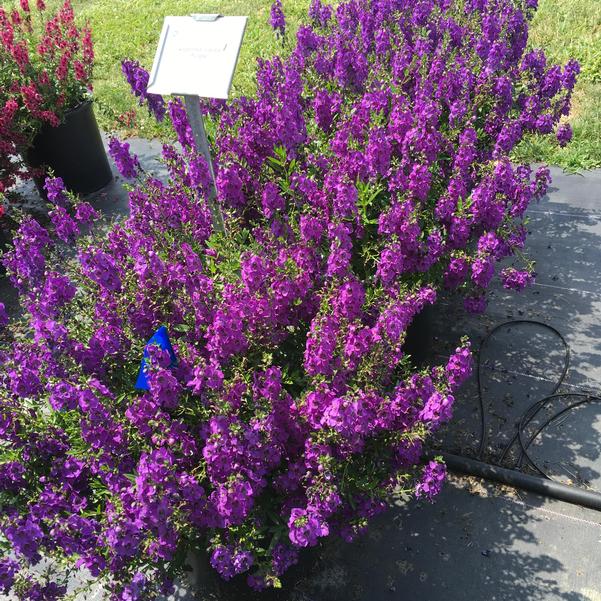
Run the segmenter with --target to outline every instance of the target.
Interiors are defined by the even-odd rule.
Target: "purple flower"
[[[420,460],[422,453],[422,443],[417,439],[416,441],[402,441],[395,451],[396,458],[400,466],[405,467],[410,467],[416,465]]]
[[[491,258],[488,257],[484,258],[477,258],[472,264],[472,281],[481,288],[486,288],[489,284],[494,274],[494,262]]]
[[[301,215],[299,224],[301,236],[304,242],[318,242],[321,238],[325,229],[324,224],[317,218],[307,215]]]
[[[49,386],[50,393],[49,402],[53,409],[57,411],[68,410],[73,410],[77,408],[78,404],[78,398],[79,390],[74,386],[65,381]]]
[[[325,27],[330,19],[332,14],[332,9],[329,5],[321,3],[321,0],[312,0],[310,5],[308,15],[318,26]]]
[[[178,404],[181,387],[177,379],[169,369],[160,368],[151,370],[148,375],[148,379],[152,396],[158,405],[166,409],[175,409]]]
[[[516,121],[505,124],[499,134],[495,148],[495,152],[498,156],[502,156],[511,151],[516,145],[522,137],[522,125]]]
[[[318,126],[326,132],[329,132],[334,119],[340,108],[342,101],[339,95],[331,93],[324,89],[317,92],[313,101],[313,108],[315,115],[315,120]]]
[[[23,555],[28,560],[34,563],[38,561],[40,557],[38,550],[44,536],[43,532],[38,524],[30,518],[28,518],[3,529],[6,537],[12,545],[14,549],[19,555]]]
[[[57,601],[62,598],[63,598],[67,590],[66,586],[61,586],[53,582],[48,582],[44,584],[36,582],[31,582],[25,592],[27,601]]]
[[[431,461],[423,468],[421,479],[416,488],[416,498],[424,498],[430,501],[432,501],[435,496],[439,494],[446,476],[446,466],[442,463],[435,461]]]
[[[178,98],[171,100],[168,104],[168,109],[171,120],[179,142],[184,149],[191,149],[195,151],[196,147],[192,130],[188,120],[187,114],[182,101]]]
[[[285,36],[286,26],[286,22],[284,12],[283,12],[281,0],[275,0],[271,6],[270,13],[270,24],[278,36],[282,38]]]
[[[242,260],[241,265],[241,274],[242,280],[250,292],[255,292],[259,290],[267,280],[268,275],[269,273],[265,266],[261,257],[255,255],[251,255]]]
[[[437,429],[442,424],[450,420],[452,416],[452,408],[454,401],[453,395],[444,395],[436,390],[427,400],[419,415],[420,419],[429,424],[433,431]]]
[[[79,259],[84,273],[92,280],[102,287],[110,291],[117,291],[121,289],[121,282],[118,274],[115,268],[115,262],[113,258],[103,250],[90,248],[80,252]]]
[[[9,318],[4,303],[0,302],[0,329],[1,329],[7,326],[9,322]]]
[[[216,183],[218,195],[222,202],[232,207],[241,208],[246,204],[246,197],[244,193],[244,184],[240,176],[240,170],[235,166],[225,167],[218,172]]]
[[[279,543],[273,548],[272,555],[273,559],[272,562],[273,568],[276,575],[281,575],[290,567],[298,562],[299,554],[298,549],[289,545],[281,543]]]
[[[14,461],[0,464],[0,490],[17,492],[20,488],[26,484],[24,478],[25,472],[25,468],[21,463]]]
[[[457,348],[456,351],[450,357],[445,369],[448,378],[449,386],[452,390],[457,390],[467,379],[470,375],[472,370],[472,356],[469,343],[465,344],[467,345]]]
[[[56,236],[65,243],[72,243],[79,237],[80,231],[77,224],[63,206],[57,206],[49,213],[50,219],[53,225]]]
[[[443,287],[454,289],[469,310],[482,312],[497,263],[524,250],[527,232],[524,217],[530,204],[547,192],[550,171],[514,164],[508,153],[530,132],[567,137],[560,124],[568,113],[578,65],[552,66],[542,51],[526,51],[531,2],[470,0],[450,17],[451,0],[393,1],[343,0],[334,9],[321,0],[310,1],[310,24],[299,25],[295,46],[281,56],[259,61],[256,94],[228,102],[203,102],[201,110],[211,118],[216,198],[209,166],[196,149],[183,102],[175,98],[168,104],[171,126],[182,147],[164,146],[165,171],[159,178],[141,172],[126,143],[109,143],[122,173],[139,177],[129,192],[130,215],[108,224],[86,202],[51,206],[49,231],[25,217],[2,261],[24,307],[22,319],[8,323],[1,305],[0,396],[0,445],[13,451],[0,465],[4,535],[8,557],[34,561],[50,552],[109,581],[114,598],[130,601],[167,595],[180,571],[178,557],[195,540],[209,540],[212,566],[226,579],[251,570],[248,582],[259,589],[275,585],[302,549],[334,531],[344,540],[354,540],[391,501],[399,481],[427,500],[440,490],[445,467],[434,461],[419,467],[428,435],[451,417],[456,390],[472,370],[469,344],[463,341],[446,363],[417,368],[405,345],[407,328]],[[162,98],[148,95],[148,73],[131,60],[121,65],[136,97],[161,119],[167,108]],[[144,343],[160,325],[170,330],[178,362],[158,346],[150,345],[146,362],[148,391],[132,388]],[[33,599],[56,598],[60,589],[18,574],[20,595]],[[532,277],[529,270],[501,269],[503,285],[520,290]],[[287,32],[280,0],[273,5],[271,20],[279,38]],[[11,587],[18,567],[5,561],[0,566],[0,587]],[[215,201],[223,215],[224,231],[213,232],[211,213]],[[289,538],[273,542],[273,525],[286,518]],[[62,194],[57,180],[50,181],[49,196]]]
[[[559,126],[556,136],[560,146],[564,147],[572,140],[573,134],[572,128],[569,124],[565,123]]]
[[[19,569],[18,563],[13,559],[5,557],[0,560],[0,591],[6,594],[10,593],[14,582],[15,576]]]
[[[292,543],[299,547],[316,546],[319,537],[328,536],[329,530],[327,523],[317,514],[306,509],[295,508],[292,509],[288,523],[289,533],[289,537]]]
[[[573,90],[576,82],[577,77],[581,71],[580,65],[578,61],[574,59],[570,59],[566,65],[563,72],[562,79],[562,83],[565,88],[569,91]]]
[[[200,188],[204,194],[208,195],[212,186],[212,178],[210,170],[206,160],[202,155],[198,154],[195,156],[191,156],[187,163],[188,173],[190,184],[193,188]]]
[[[127,179],[133,179],[137,177],[138,172],[141,168],[139,161],[137,156],[130,153],[130,144],[126,142],[120,142],[116,137],[111,137],[109,143],[109,153],[115,163],[120,174]]]
[[[371,177],[386,176],[390,167],[393,147],[391,142],[386,133],[383,129],[378,128],[371,131],[366,151],[366,159]],[[421,190],[417,191],[418,197],[426,193],[425,188],[428,184],[424,182],[424,192]],[[417,186],[420,184],[414,184]]]
[[[496,236],[494,232],[488,232],[480,237],[478,241],[478,252],[482,254],[489,254],[495,257],[500,257],[502,254],[503,242]]]
[[[87,202],[80,202],[76,204],[75,219],[83,226],[91,226],[99,217],[98,212]]]
[[[523,270],[521,271],[514,268],[506,268],[501,271],[500,275],[503,285],[503,287],[509,290],[521,291],[534,282],[534,275],[531,271]]]
[[[242,550],[237,552],[236,552],[233,558],[233,564],[236,574],[242,573],[248,571],[253,564],[254,560],[251,552],[246,550]]]
[[[228,312],[218,311],[215,316],[207,334],[208,341],[207,345],[207,349],[220,359],[226,359],[237,353],[241,352],[247,348],[248,342],[243,333],[243,322],[240,315],[235,312]]]
[[[285,208],[285,200],[281,195],[278,186],[272,182],[268,182],[263,190],[262,197],[262,205],[263,211],[266,217],[269,218],[273,217],[276,212]]]
[[[133,577],[130,583],[126,586],[121,594],[121,601],[137,601],[143,598],[143,594],[146,587],[147,579],[141,572],[137,572]]]
[[[426,165],[416,164],[411,171],[409,182],[409,188],[414,195],[420,200],[423,201],[426,199],[430,189],[431,181],[431,174]]]
[[[137,61],[127,60],[123,60],[121,65],[122,71],[134,95],[139,98],[140,105],[146,102],[149,110],[160,123],[164,118],[165,112],[165,103],[163,99],[160,95],[152,94],[148,94],[147,90],[149,79],[149,75],[147,71],[141,67]]]
[[[54,204],[60,206],[64,206],[67,202],[67,197],[65,193],[65,187],[62,178],[58,177],[54,178],[46,177],[44,185],[44,189],[46,190],[48,200]]]
[[[486,309],[487,305],[487,301],[485,296],[481,295],[481,296],[468,297],[464,299],[464,306],[466,310],[470,313],[475,314],[483,313]]]
[[[451,289],[456,288],[466,281],[469,270],[469,266],[467,260],[461,256],[452,258],[444,275],[445,285]]]
[[[253,562],[252,554],[248,551],[243,549],[239,550],[234,549],[228,546],[220,545],[215,548],[211,554],[210,560],[211,564],[218,572],[224,580],[229,580],[236,575],[245,572],[252,566]]]

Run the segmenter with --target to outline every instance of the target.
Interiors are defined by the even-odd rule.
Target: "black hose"
[[[601,511],[601,494],[555,481],[529,453],[529,448],[546,427],[571,410],[588,403],[601,401],[601,397],[583,393],[558,393],[559,389],[565,380],[570,366],[570,347],[562,334],[555,328],[545,323],[533,320],[512,320],[498,325],[491,330],[482,341],[477,353],[476,375],[480,416],[480,441],[476,459],[444,452],[440,453],[451,470],[500,482],[505,484]],[[503,450],[498,461],[498,465],[483,460],[487,439],[487,424],[482,383],[482,355],[487,343],[498,330],[510,326],[525,325],[524,324],[536,325],[552,332],[562,342],[565,352],[562,371],[550,394],[538,400],[528,407],[518,421],[516,431]],[[571,398],[576,400],[552,415],[536,428],[533,434],[529,435],[525,431],[542,409],[557,398]],[[516,442],[519,444],[519,454],[511,470],[503,466],[509,452]],[[544,478],[519,472],[525,461]]]
[[[482,460],[487,439],[486,416],[484,405],[481,377],[482,365],[482,354],[487,342],[492,338],[497,331],[509,326],[529,324],[539,326],[552,332],[560,339],[565,349],[564,362],[561,374],[550,395],[533,403],[524,413],[521,418],[516,432],[507,445],[501,455],[499,463],[502,464],[506,455],[516,441],[520,442],[521,454],[527,454],[527,447],[532,443],[533,437],[527,444],[523,444],[523,438],[520,434],[547,401],[555,395],[564,381],[569,369],[570,361],[570,348],[562,334],[555,328],[542,322],[531,320],[513,320],[497,325],[484,337],[477,354],[477,378],[478,396],[481,420],[480,444],[477,457]],[[519,461],[521,465],[521,455]]]
[[[515,467],[521,467],[523,459],[526,458],[532,467],[543,476],[548,479],[554,479],[544,471],[528,452],[528,448],[530,445],[545,428],[564,414],[573,409],[588,403],[601,401],[601,397],[580,393],[564,393],[559,394],[550,395],[542,399],[536,411],[533,416],[549,401],[559,398],[576,398],[581,399],[567,406],[555,413],[548,419],[542,423],[528,441],[524,441],[524,429],[527,424],[524,414],[518,425],[518,437],[521,449],[521,455]]]
[[[601,511],[601,494],[579,488],[566,485],[556,481],[527,474],[513,469],[509,469],[461,456],[445,453],[432,453],[430,456],[441,455],[448,468],[453,471],[478,477],[508,485],[514,488],[521,489],[581,506]]]

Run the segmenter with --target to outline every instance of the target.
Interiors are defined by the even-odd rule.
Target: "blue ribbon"
[[[177,358],[175,354],[168,335],[167,329],[165,326],[161,326],[148,341],[144,350],[140,368],[136,382],[135,388],[139,390],[150,390],[148,379],[148,367],[147,360],[150,356],[149,347],[153,346],[157,346],[163,350],[168,351],[171,361],[170,368],[174,367],[177,363]]]

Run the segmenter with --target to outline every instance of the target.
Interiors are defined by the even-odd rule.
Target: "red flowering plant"
[[[0,195],[6,194],[19,178],[24,179],[31,177],[32,173],[23,160],[23,155],[36,135],[44,125],[58,126],[67,111],[76,107],[85,100],[92,88],[92,74],[94,55],[90,27],[79,27],[75,22],[74,13],[70,0],[66,0],[55,12],[49,11],[43,0],[36,0],[34,7],[30,6],[29,0],[20,0],[20,5],[11,10],[0,6]]]

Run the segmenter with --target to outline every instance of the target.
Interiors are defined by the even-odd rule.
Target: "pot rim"
[[[60,128],[65,125],[67,120],[72,116],[89,108],[93,103],[93,98],[88,98],[83,100],[73,108],[66,110],[58,126],[54,126],[49,123],[44,123],[40,129],[36,133],[33,137],[31,146],[35,146],[35,141],[37,137],[49,131]]]
[[[65,111],[65,116],[73,114],[85,109],[86,108],[93,103],[93,99],[91,98],[86,98],[80,102],[76,106]]]

